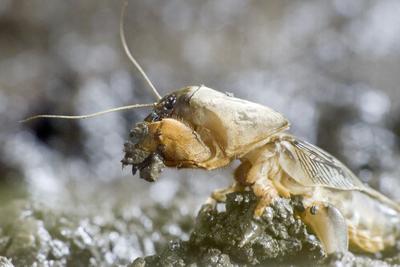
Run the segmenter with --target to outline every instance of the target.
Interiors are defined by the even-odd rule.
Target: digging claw
[[[140,178],[150,182],[155,182],[159,177],[161,173],[165,167],[162,157],[158,154],[152,154],[149,158],[145,160],[144,166],[140,169]]]

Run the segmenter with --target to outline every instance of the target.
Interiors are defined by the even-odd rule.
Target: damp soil
[[[253,213],[257,200],[253,193],[249,192],[228,194],[226,205],[222,207],[203,206],[196,219],[196,223],[188,241],[171,241],[163,251],[156,255],[138,258],[130,265],[131,267],[154,266],[398,266],[400,262],[395,252],[385,259],[378,259],[377,256],[355,255],[351,253],[338,254],[327,256],[324,252],[320,242],[295,214],[294,208],[297,204],[295,200],[280,199],[267,209],[261,219],[253,219]]]
[[[132,267],[147,266],[311,266],[398,266],[400,262],[400,254],[392,253],[384,258],[380,255],[355,255],[351,253],[326,257],[320,243],[313,233],[298,219],[293,208],[296,204],[296,200],[280,200],[269,207],[260,219],[254,219],[253,215],[256,199],[252,192],[229,193],[226,204],[220,204],[215,207],[204,205],[195,218],[182,211],[181,206],[185,199],[184,195],[178,196],[177,200],[165,205],[145,205],[141,208],[132,210],[117,209],[84,218],[80,215],[68,213],[57,213],[43,205],[33,203],[23,200],[13,201],[0,208],[0,266],[128,266]]]

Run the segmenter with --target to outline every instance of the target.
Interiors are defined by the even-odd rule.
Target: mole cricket
[[[231,187],[213,192],[207,203],[214,205],[219,202],[224,202],[228,193],[243,190],[252,190],[258,198],[258,204],[254,212],[255,219],[263,215],[265,208],[279,198],[301,197],[303,208],[297,212],[301,220],[311,228],[320,240],[327,254],[349,250],[374,253],[393,247],[400,234],[400,205],[377,191],[364,184],[343,164],[331,155],[319,148],[287,133],[290,124],[284,116],[270,108],[222,93],[202,85],[185,87],[162,97],[155,88],[128,48],[125,38],[123,24],[127,2],[122,7],[120,26],[120,36],[123,47],[129,59],[140,72],[152,90],[158,101],[155,103],[124,106],[83,116],[39,115],[28,118],[24,121],[40,118],[82,119],[97,116],[105,113],[143,107],[152,107],[150,114],[141,122],[137,123],[130,132],[130,140],[125,143],[124,148],[123,166],[130,165],[134,175],[138,169],[142,178],[151,182],[156,181],[164,167],[215,169],[226,166],[238,159],[241,163],[234,172],[234,182]]]

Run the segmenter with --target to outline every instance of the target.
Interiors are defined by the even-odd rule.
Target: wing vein
[[[352,172],[338,160],[326,152],[319,148],[306,142],[295,139],[290,142],[292,146],[294,146],[296,155],[302,169],[309,179],[312,184],[317,185],[329,186],[340,189],[362,189],[365,187]]]

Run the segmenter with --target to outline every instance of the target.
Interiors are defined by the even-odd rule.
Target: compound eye
[[[175,95],[172,95],[168,96],[165,103],[165,107],[168,109],[172,109],[174,106],[176,102],[176,97]]]

